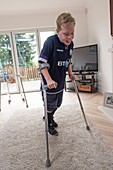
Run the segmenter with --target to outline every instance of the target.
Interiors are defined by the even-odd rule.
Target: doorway
[[[16,85],[16,80],[14,76],[15,65],[14,62],[13,53],[11,49],[12,49],[11,39],[11,35],[9,34],[4,34],[0,35],[0,81],[2,82],[1,85],[1,94],[6,94],[8,93],[8,89],[10,86],[10,93],[17,93],[18,89]]]
[[[36,30],[18,31],[10,32],[6,34],[0,34],[0,79],[2,80],[1,87],[1,93],[3,94],[7,94],[8,92],[8,87],[11,94],[12,93],[20,93],[22,89],[21,84],[19,79],[21,76],[21,78],[25,92],[41,91],[40,90],[40,78],[37,68],[38,70],[38,58],[44,42],[47,38],[49,36],[55,34],[55,31],[51,28],[47,29],[42,29]],[[6,86],[8,85],[9,87]]]
[[[16,67],[16,71],[18,75],[22,78],[23,85],[25,90],[25,92],[38,91],[40,90],[40,80],[38,72],[38,62],[39,50],[37,40],[37,32],[30,31],[28,32],[17,32],[12,34],[13,38],[14,45],[15,51],[15,61],[17,61]]]

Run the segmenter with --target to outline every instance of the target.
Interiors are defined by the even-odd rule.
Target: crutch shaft
[[[46,87],[47,86],[43,87],[44,99],[44,109],[45,121],[45,125],[46,139],[46,152],[47,156],[46,163],[46,167],[50,167],[51,165],[49,157],[49,148],[48,135],[48,121],[47,108],[47,100],[46,91]]]
[[[90,130],[89,126],[87,122],[87,121],[84,110],[82,104],[79,94],[76,82],[74,80],[74,87],[77,94],[77,95],[81,109],[84,119],[84,122],[85,120],[87,130]]]
[[[84,111],[80,97],[77,91],[77,95],[81,109],[84,117],[84,119],[87,125],[88,125]],[[78,90],[78,89],[77,88],[77,90]]]
[[[26,102],[26,107],[28,108],[27,98],[26,97],[23,85],[22,81],[22,77],[20,75],[16,74],[15,75],[19,78],[22,90],[21,94],[22,100]],[[23,99],[22,94],[23,92],[24,97]]]
[[[26,103],[26,107],[28,107],[28,105],[25,93],[22,81],[22,78],[20,76],[20,80],[22,89],[24,96],[24,97]]]
[[[45,126],[46,140],[46,152],[47,156],[46,161],[46,167],[50,167],[51,165],[50,159],[49,156],[49,146],[48,133],[48,121],[47,108],[47,94],[46,93],[47,85],[44,85],[43,79],[41,73],[40,75],[41,77],[42,87],[44,98],[44,107],[45,121]]]
[[[10,105],[11,99],[9,87],[7,79],[6,81],[7,87],[9,99],[8,102]]]

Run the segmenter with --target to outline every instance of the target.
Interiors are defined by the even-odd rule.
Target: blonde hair
[[[75,20],[70,13],[63,13],[58,16],[56,21],[57,29],[60,30],[62,25],[70,23],[74,23],[75,26]]]

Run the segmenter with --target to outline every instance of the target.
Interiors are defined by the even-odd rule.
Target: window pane
[[[55,31],[48,31],[44,32],[40,32],[40,37],[41,49],[43,48],[43,45],[46,39],[50,36],[55,34]]]
[[[2,82],[1,87],[1,93],[4,94],[8,93],[17,92],[17,88],[16,83],[15,74],[13,73],[15,73],[13,61],[11,49],[11,47],[9,35],[5,34],[4,35],[0,35],[0,78]]]

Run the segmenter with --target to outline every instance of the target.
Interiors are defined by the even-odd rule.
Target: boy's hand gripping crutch
[[[48,134],[48,121],[47,108],[47,98],[46,93],[47,85],[44,85],[43,79],[41,73],[40,75],[41,77],[42,87],[44,99],[44,109],[45,121],[45,125],[46,139],[46,150],[47,156],[46,163],[46,167],[50,167],[51,165],[50,159],[49,156],[49,147]]]
[[[79,94],[76,81],[74,80],[73,82],[75,91],[76,91],[79,102],[83,115],[86,125],[86,129],[89,130],[90,130],[90,128],[87,122],[87,121],[84,110],[82,104]]]

